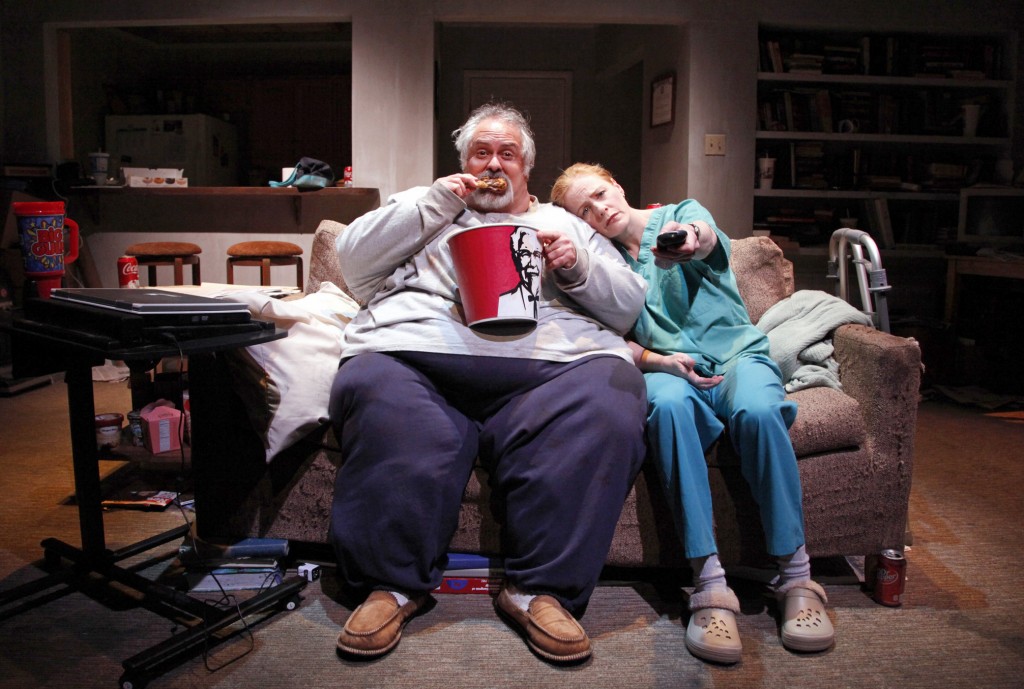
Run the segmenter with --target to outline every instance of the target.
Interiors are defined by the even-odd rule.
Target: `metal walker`
[[[891,333],[886,298],[890,288],[876,243],[866,231],[849,228],[840,228],[835,231],[830,239],[827,278],[831,280],[837,280],[836,295],[852,304],[849,292],[849,263],[853,264],[857,274],[860,296],[863,305],[862,312],[871,317],[876,329]],[[866,250],[868,258],[864,259]]]

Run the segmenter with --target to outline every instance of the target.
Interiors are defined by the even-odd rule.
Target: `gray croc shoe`
[[[834,628],[826,612],[827,596],[823,588],[813,580],[789,582],[775,591],[782,613],[781,638],[784,647],[792,651],[805,652],[818,652],[826,650],[834,644]]]
[[[690,618],[687,627],[685,639],[686,648],[695,656],[704,660],[725,664],[733,664],[740,661],[742,653],[742,646],[735,616],[740,610],[739,602],[733,591],[730,589],[724,592],[718,591],[695,592],[689,599]]]

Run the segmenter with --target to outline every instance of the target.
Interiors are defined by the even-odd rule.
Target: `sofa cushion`
[[[812,387],[793,392],[787,396],[798,404],[797,418],[790,430],[790,436],[797,457],[862,446],[866,442],[867,433],[858,402],[852,397],[830,387]]]
[[[859,448],[867,442],[867,432],[857,401],[844,393],[830,387],[812,387],[789,394],[787,398],[798,404],[797,418],[790,430],[790,436],[797,459],[809,456]],[[723,440],[717,444],[717,450],[708,454],[708,464],[714,467],[739,466],[739,459],[727,438],[723,435]]]
[[[228,352],[224,358],[233,372],[235,390],[246,403],[246,410],[252,423],[262,437],[268,462],[294,442],[314,430],[326,420],[330,389],[341,357],[341,341],[343,330],[358,309],[358,305],[331,282],[322,282],[318,292],[296,300],[278,300],[259,293],[241,293],[230,298],[245,302],[255,317],[272,322],[289,333],[287,338]]]

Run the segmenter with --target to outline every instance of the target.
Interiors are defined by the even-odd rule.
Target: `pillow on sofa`
[[[259,293],[234,293],[229,298],[246,303],[254,317],[273,322],[289,334],[286,338],[233,351],[225,358],[233,375],[235,388],[246,407],[246,413],[263,439],[268,463],[279,453],[326,421],[330,389],[341,358],[341,341],[343,330],[359,308],[355,301],[331,282],[323,282],[317,292],[294,300],[275,299]]]

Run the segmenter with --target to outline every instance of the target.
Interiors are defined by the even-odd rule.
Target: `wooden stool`
[[[260,267],[260,285],[271,285],[270,272],[271,266],[295,265],[297,285],[300,292],[303,288],[303,273],[302,248],[293,243],[281,241],[248,241],[234,244],[227,249],[228,256],[227,263],[227,282],[233,285],[233,269],[235,265]]]
[[[197,285],[201,284],[200,271],[200,259],[201,247],[195,244],[187,242],[146,242],[131,245],[125,249],[125,255],[136,257],[140,268],[144,266],[148,267],[148,286],[157,286],[157,266],[173,266],[174,272],[174,285],[184,285],[183,270],[183,265],[192,265],[192,284]]]

